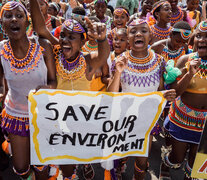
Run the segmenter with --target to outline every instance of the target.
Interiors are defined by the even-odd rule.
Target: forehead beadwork
[[[4,11],[11,11],[16,8],[19,7],[21,7],[25,13],[27,20],[29,20],[29,16],[28,12],[24,6],[20,3],[15,1],[9,1],[11,2],[7,2],[2,8],[0,12],[0,19],[2,19],[2,14],[3,16]]]
[[[172,31],[174,32],[178,32],[182,35],[180,36],[185,40],[189,39],[191,34],[191,30],[187,30],[183,29],[173,28]]]
[[[157,8],[159,8],[161,6],[166,5],[164,4],[169,4],[169,5],[171,4],[167,1],[163,1],[165,2],[161,2],[156,5],[152,10],[152,13],[153,15]]]
[[[129,17],[129,15],[127,11],[125,9],[121,8],[117,8],[114,10],[114,14],[118,16],[120,16],[124,13],[125,14]]]

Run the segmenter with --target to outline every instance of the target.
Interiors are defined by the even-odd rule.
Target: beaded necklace
[[[178,10],[176,14],[172,14],[171,21],[171,26],[172,26],[177,22],[182,21],[184,17],[184,13],[180,7],[178,7]]]
[[[131,51],[127,51],[126,53],[126,57],[128,58],[130,63],[128,65],[127,69],[130,71],[138,73],[144,73],[149,72],[153,70],[157,67],[161,60],[161,58],[156,55],[158,54],[155,54],[151,49],[150,51],[149,49],[148,54],[145,58],[137,58],[133,56],[132,57]]]
[[[1,52],[1,56],[2,54],[5,60],[10,62],[11,70],[11,71],[15,71],[16,75],[17,73],[21,73],[24,74],[24,72],[29,72],[30,70],[34,70],[35,67],[38,67],[39,60],[42,54],[42,52],[44,49],[38,44],[29,42],[29,47],[27,53],[25,57],[21,59],[18,59],[14,56],[13,51],[10,44],[10,41],[9,41],[5,43]]]
[[[163,49],[162,56],[165,60],[166,61],[171,60],[169,59],[173,59],[175,63],[176,66],[177,61],[181,56],[185,54],[185,49],[186,48],[182,47],[175,51],[170,50],[166,45]]]
[[[170,26],[166,28],[164,28],[164,29],[157,26],[157,24],[156,24],[152,26],[151,27],[151,31],[153,35],[154,36],[160,39],[167,39],[169,37],[172,27]]]
[[[207,60],[205,60],[201,59],[201,63],[196,74],[193,76],[197,76],[201,78],[202,80],[202,78],[206,78],[207,80]],[[192,60],[194,57],[199,57],[198,53],[197,52],[194,56],[193,58],[192,56]]]
[[[88,52],[88,53],[96,51],[98,51],[98,45],[94,45],[96,46],[90,44],[88,40],[82,48],[83,53],[84,52]]]
[[[65,59],[64,55],[63,55],[60,47],[59,45],[54,48],[55,59],[57,74],[61,76],[63,79],[72,80],[76,80],[84,76],[85,74],[86,66],[86,62],[84,57],[82,53],[79,53],[79,54],[76,59],[71,62]]]

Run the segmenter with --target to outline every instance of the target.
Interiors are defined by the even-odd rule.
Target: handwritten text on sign
[[[34,94],[30,93],[29,97],[30,121],[31,158],[31,163],[36,165],[41,164],[77,164],[101,162],[105,160],[111,160],[121,158],[127,156],[148,156],[148,137],[152,129],[159,117],[165,105],[165,100],[161,92],[157,92],[145,94],[127,93],[81,92],[71,91],[45,90],[41,90]]]

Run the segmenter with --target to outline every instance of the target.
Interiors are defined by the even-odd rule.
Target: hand
[[[197,58],[192,60],[191,59],[189,69],[189,73],[193,75],[197,73],[198,70],[201,63],[201,59],[199,58]]]
[[[176,93],[175,89],[169,89],[171,90],[166,90],[163,95],[164,97],[164,99],[165,97],[167,101],[174,101],[176,97]]]
[[[102,75],[102,71],[99,69],[97,69],[95,73],[95,78],[101,77]]]
[[[117,59],[115,67],[116,67],[116,71],[119,71],[117,72],[122,73],[125,68],[126,68],[128,63],[128,59],[124,56],[122,56]]]
[[[106,25],[104,23],[96,22],[92,22],[91,19],[90,21],[88,17],[85,17],[85,19],[88,29],[88,35],[92,37],[97,40],[101,41],[105,39],[106,39]]]

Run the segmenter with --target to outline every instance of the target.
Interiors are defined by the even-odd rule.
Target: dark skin
[[[148,53],[148,45],[150,41],[151,37],[150,30],[147,24],[143,23],[145,24],[141,24],[134,26],[129,26],[128,31],[128,35],[129,45],[131,50],[131,54],[135,57],[140,58],[146,57]],[[128,59],[126,57],[122,56],[121,57],[117,59],[115,67],[116,67],[116,70],[109,85],[107,90],[113,92],[119,92],[120,86],[121,88],[121,83],[120,78],[121,80],[121,75],[125,68],[127,68],[127,63]],[[139,180],[144,179],[145,176],[145,170],[147,167],[147,162],[148,158],[146,157],[136,157],[135,161],[137,166],[138,167],[142,170],[144,170],[144,172],[141,173],[135,170],[134,171],[135,179]],[[175,96],[175,90],[169,90],[164,93],[164,97],[166,97],[169,101],[174,100]],[[163,76],[161,76],[160,83],[158,90],[160,90],[164,89],[164,85]],[[150,150],[153,136],[151,135],[150,134],[149,143],[149,152]],[[139,43],[135,42],[139,41]]]
[[[157,23],[156,23],[158,27],[165,29],[168,27],[168,23],[170,22],[171,14],[172,16],[172,11],[171,7],[169,3],[166,3],[162,5],[159,12],[156,12],[155,15],[157,19]],[[152,44],[160,40],[158,37],[154,36],[153,36],[150,42],[150,44]]]
[[[19,59],[23,58],[26,56],[29,46],[29,40],[26,35],[26,28],[28,24],[25,13],[21,7],[17,7],[11,11],[4,11],[2,18],[2,26],[8,36],[14,56]],[[15,168],[19,173],[24,172],[28,169],[30,162],[30,154],[29,137],[24,137],[12,134],[9,134],[9,138],[11,142],[11,145],[13,157],[13,164]],[[43,87],[41,88],[56,88],[56,84],[55,65],[51,59],[53,59],[52,48],[50,43],[46,40],[40,38],[39,41],[40,45],[46,50],[43,53],[45,62],[48,72],[47,77],[48,81],[46,86],[41,85],[37,88]],[[4,89],[4,82],[3,84],[4,73],[2,65],[0,63],[0,75],[1,79],[0,80],[1,100],[3,100],[6,92]],[[42,178],[46,177],[46,173],[42,171]],[[26,178],[29,176],[29,172],[25,175],[21,177]],[[18,27],[16,31],[12,28],[13,26]],[[33,39],[29,39],[33,42],[36,41]],[[37,174],[37,180],[38,178],[38,172]]]
[[[207,104],[206,102],[207,94],[198,94],[194,93],[186,92],[186,88],[187,88],[191,80],[198,70],[201,63],[201,58],[205,60],[207,60],[207,33],[205,32],[201,32],[198,28],[195,32],[194,45],[195,43],[195,49],[198,53],[199,57],[194,59],[190,61],[189,71],[186,70],[185,65],[189,58],[189,55],[185,55],[180,58],[177,63],[176,67],[180,69],[182,73],[181,77],[180,75],[180,80],[175,82],[170,86],[176,90],[176,92],[177,96],[181,96],[182,101],[189,106],[194,108],[203,110],[207,109]],[[183,162],[187,152],[188,147],[190,147],[190,154],[188,157],[188,163],[192,169],[193,165],[198,146],[197,144],[182,142],[177,140],[171,137],[172,151],[169,156],[169,158],[170,162],[175,163],[181,163]],[[162,170],[167,170],[168,168],[163,163],[162,168]],[[188,180],[187,176],[184,180]]]
[[[162,53],[165,46],[167,45],[170,50],[175,51],[184,46],[186,53],[188,50],[187,41],[183,39],[182,38],[179,34],[173,35],[171,32],[170,37],[171,38],[167,39],[161,40],[154,43],[151,47],[151,49],[153,49],[157,54],[161,54]]]

